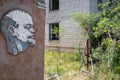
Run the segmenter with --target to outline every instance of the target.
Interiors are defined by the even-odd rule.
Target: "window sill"
[[[59,40],[49,40],[50,43],[55,43],[53,42],[58,43],[61,41]]]
[[[58,9],[54,10],[49,10],[49,12],[56,12],[60,10]]]

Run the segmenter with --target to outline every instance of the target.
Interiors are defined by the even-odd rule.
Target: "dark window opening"
[[[59,8],[59,0],[48,0],[50,1],[49,4],[50,5],[49,8],[50,6],[50,11],[54,10],[58,10]]]
[[[100,12],[102,10],[101,5],[102,3],[103,5],[103,1],[101,0],[97,0],[97,7]]]
[[[49,24],[49,40],[59,40],[59,23],[51,23],[53,24]]]

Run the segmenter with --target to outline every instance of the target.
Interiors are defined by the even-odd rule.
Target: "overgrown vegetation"
[[[110,1],[112,2],[107,2],[104,4],[100,4],[101,8],[101,12],[97,14],[91,14],[79,13],[75,13],[74,12],[73,17],[77,23],[78,22],[82,28],[83,28],[85,33],[86,41],[89,40],[90,44],[91,53],[90,56],[91,56],[89,60],[91,60],[93,63],[91,67],[90,67],[88,71],[91,71],[93,75],[92,78],[86,80],[120,80],[120,41],[120,32],[119,34],[120,28],[120,2],[116,2],[120,0],[114,0],[114,2]],[[81,68],[86,66],[84,65],[81,66],[82,62],[82,54],[80,50],[80,48],[78,45],[78,49],[73,53],[63,53],[48,51],[45,54],[45,74],[48,75],[53,75],[57,74],[61,76],[71,71],[79,72]],[[71,80],[66,78],[65,80]],[[80,78],[76,79],[74,80],[79,80]],[[86,64],[85,60],[84,63],[85,64]],[[94,65],[94,69],[93,71],[93,67]],[[92,68],[92,72],[91,70],[90,68]],[[80,75],[79,73],[78,75]]]
[[[117,0],[113,2],[106,2],[105,4],[101,4],[101,12],[96,15],[97,14],[91,14],[79,13],[75,13],[73,16],[76,21],[80,24],[80,27],[82,27],[87,30],[88,30],[87,36],[90,41],[90,45],[92,49],[92,58],[99,59],[99,63],[96,63],[94,68],[95,74],[97,77],[96,79],[98,80],[120,80],[120,76],[119,78],[120,72],[120,32],[119,34],[120,28],[120,2]],[[103,75],[105,76],[103,77],[100,76],[104,76]],[[100,78],[100,77],[103,78],[101,79]]]
[[[79,62],[77,60],[76,54],[70,53],[61,52],[59,55],[59,52],[55,51],[46,51],[45,54],[45,74],[48,75],[52,75],[56,74],[61,75],[67,73],[68,71],[75,70],[73,71],[79,70]]]

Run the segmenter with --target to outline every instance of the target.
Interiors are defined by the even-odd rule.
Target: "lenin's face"
[[[9,12],[3,17],[3,19],[1,21],[1,28],[4,34],[8,44],[8,52],[10,52],[10,53],[15,55],[19,53],[17,52],[21,52],[25,50],[30,46],[34,46],[35,45],[35,41],[34,36],[35,36],[34,34],[35,30],[34,30],[32,18],[27,12],[20,10],[14,10]]]
[[[10,18],[17,23],[13,25],[9,25],[9,29],[8,29],[11,35],[16,37],[23,42],[27,42],[31,45],[35,45],[34,35],[35,29],[34,31],[33,24],[32,17],[27,13],[23,11],[19,10],[15,10],[13,11],[8,13],[6,16]]]

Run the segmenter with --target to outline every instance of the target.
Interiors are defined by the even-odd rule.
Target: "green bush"
[[[120,66],[118,66],[114,68],[114,72],[117,74],[120,74]]]

